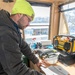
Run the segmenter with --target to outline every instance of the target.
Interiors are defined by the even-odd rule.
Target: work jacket
[[[39,62],[37,58],[35,56],[31,51],[30,47],[28,45],[21,37],[20,31],[19,33],[18,31],[14,25],[15,24],[11,21],[10,16],[10,15],[7,11],[3,10],[0,10],[0,75],[42,75],[42,74],[34,70],[30,70],[25,64],[23,64],[21,59],[22,53],[30,60],[35,64]]]

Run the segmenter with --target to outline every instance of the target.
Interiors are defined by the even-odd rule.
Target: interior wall
[[[4,0],[0,1],[0,9],[2,9],[6,10],[11,13],[12,8],[15,2],[16,1],[12,2],[4,2],[2,1]]]

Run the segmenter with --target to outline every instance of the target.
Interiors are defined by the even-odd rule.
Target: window
[[[50,17],[49,19],[50,15],[50,6],[46,7],[48,6],[32,6],[34,10],[35,14],[35,17],[33,21],[31,22],[29,27],[28,27],[24,30],[25,36],[25,40],[27,43],[31,43],[33,38],[36,38],[36,42],[37,40],[38,42],[42,40],[48,40],[49,29]]]
[[[75,2],[68,4],[62,6],[61,9],[62,7],[61,11],[60,24],[59,30],[59,34],[68,34],[74,36],[75,36]]]

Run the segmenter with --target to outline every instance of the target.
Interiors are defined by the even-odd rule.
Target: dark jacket
[[[31,50],[26,42],[21,38],[21,34],[19,33],[15,27],[13,22],[12,22],[10,18],[10,14],[6,11],[4,10],[0,10],[0,75],[41,75],[43,74],[36,72],[38,71],[33,71],[29,69],[26,65],[22,63],[21,56],[22,56],[21,51],[27,58],[28,56],[28,60],[29,58],[34,64],[38,62],[38,60],[35,56],[31,51]]]

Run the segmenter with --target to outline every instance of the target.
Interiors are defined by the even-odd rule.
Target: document
[[[49,69],[50,68],[46,68],[41,66],[42,67],[40,67],[43,72],[47,75],[59,75],[57,74]]]

